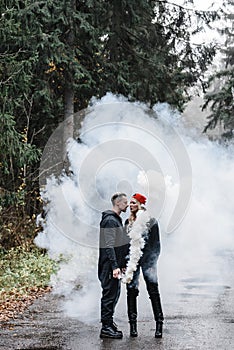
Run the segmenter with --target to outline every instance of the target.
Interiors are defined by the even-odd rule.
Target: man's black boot
[[[120,339],[124,336],[123,335],[122,331],[119,331],[116,326],[112,323],[113,324],[108,323],[110,324],[103,324],[100,334],[100,338],[105,338]]]
[[[137,322],[135,321],[130,321],[130,336],[132,337],[136,337],[138,336],[137,329]]]
[[[156,325],[155,338],[162,338],[162,334],[163,322],[161,321],[156,321]]]
[[[113,321],[111,325],[114,330],[121,333],[123,332],[118,329],[118,325],[114,322]]]

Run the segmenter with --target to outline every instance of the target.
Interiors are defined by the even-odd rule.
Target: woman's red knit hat
[[[144,205],[146,202],[147,198],[143,195],[142,195],[139,193],[135,193],[132,197],[134,198],[142,204]]]

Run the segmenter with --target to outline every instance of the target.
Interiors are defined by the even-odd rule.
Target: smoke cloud
[[[148,196],[147,206],[149,213],[159,221],[162,247],[158,265],[159,282],[163,302],[170,312],[171,294],[183,293],[190,282],[190,288],[200,281],[208,289],[224,282],[229,268],[229,256],[233,253],[234,243],[233,235],[234,177],[233,146],[223,146],[197,134],[194,130],[188,130],[183,124],[182,117],[166,104],[158,104],[151,110],[144,104],[127,102],[125,98],[108,94],[101,99],[93,99],[88,109],[76,115],[78,125],[82,119],[77,138],[68,141],[68,151],[70,166],[70,175],[53,176],[61,149],[57,146],[57,153],[50,152],[51,145],[59,145],[60,133],[56,130],[44,151],[41,168],[42,197],[45,204],[45,219],[38,218],[43,228],[34,241],[37,245],[47,249],[50,256],[54,259],[60,259],[59,272],[50,279],[55,292],[66,296],[63,308],[67,314],[86,322],[96,322],[99,318],[99,307],[101,291],[97,275],[99,224],[102,211],[111,208],[110,196],[117,191],[125,192],[129,197],[137,191]],[[117,308],[122,311],[121,317],[127,317],[122,293],[122,298]]]

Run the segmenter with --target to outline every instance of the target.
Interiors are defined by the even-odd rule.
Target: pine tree
[[[213,58],[215,51],[213,45],[193,46],[190,41],[192,33],[190,28],[195,19],[200,23],[194,28],[193,33],[201,31],[204,26],[217,18],[218,14],[214,12],[192,11],[166,1],[140,1],[112,0],[106,2],[105,12],[102,17],[103,34],[105,34],[103,41],[103,54],[102,79],[100,89],[100,95],[104,94],[107,90],[149,103],[151,105],[157,102],[167,102],[182,110],[185,102],[190,98],[189,88],[198,82],[202,83],[203,75]]]
[[[8,194],[8,198],[15,199],[17,204],[19,194],[23,192],[21,186],[25,187],[29,182],[25,180],[31,172],[31,166],[38,163],[40,151],[32,143],[33,134],[30,135],[30,130],[32,118],[32,96],[31,91],[33,71],[32,68],[37,60],[37,56],[33,50],[33,46],[30,47],[29,38],[23,29],[18,18],[22,3],[21,1],[6,1],[0,5],[1,14],[0,43],[1,41],[0,56],[0,83],[1,87],[0,104],[0,120],[1,146],[0,165],[1,179],[0,186],[6,190]]]
[[[9,115],[14,119],[16,131],[22,133],[26,131],[28,144],[33,143],[36,147],[43,148],[49,137],[61,121],[73,112],[75,103],[77,109],[85,107],[95,91],[95,84],[93,76],[98,68],[97,62],[100,56],[94,54],[97,50],[95,38],[98,37],[92,25],[93,19],[90,13],[91,2],[77,1],[72,0],[68,1],[53,0],[36,2],[32,0],[18,0],[14,1],[6,0],[0,3],[1,16],[0,39],[1,43],[0,54],[0,70],[1,92],[0,101],[1,109],[0,113],[3,118]],[[35,164],[36,169],[31,169],[28,173],[29,177],[39,166]],[[30,177],[28,183],[33,183]],[[19,169],[15,166],[15,172]],[[14,179],[18,178],[16,173]]]
[[[24,179],[24,190],[33,201],[27,200],[28,211],[32,212],[38,190],[38,178],[39,168],[38,155],[59,123],[81,109],[86,107],[92,96],[102,97],[109,91],[127,96],[132,100],[140,100],[152,105],[157,102],[167,102],[182,110],[185,102],[190,97],[188,89],[201,79],[214,54],[214,48],[210,46],[196,47],[191,44],[191,24],[197,17],[200,22],[193,32],[199,32],[204,24],[213,21],[218,14],[211,12],[195,12],[162,0],[78,0],[3,0],[0,4],[1,17],[0,22],[0,81],[1,85],[0,106],[0,117],[2,121],[1,134],[5,133],[4,125],[8,124],[12,139],[9,143],[4,137],[2,142],[10,147],[3,147],[1,155],[3,180],[1,184],[14,195]],[[22,150],[27,149],[23,156],[24,164],[22,171]],[[72,121],[71,129],[65,137],[72,134]]]
[[[224,68],[211,76],[208,83],[211,90],[205,96],[205,102],[203,109],[210,107],[211,114],[208,117],[208,122],[204,130],[204,131],[215,128],[217,124],[220,124],[224,129],[223,137],[233,138],[234,120],[234,4],[232,0],[227,0],[224,6],[223,12],[227,25],[224,29],[220,30],[220,33],[226,36],[225,44],[222,50],[224,57]]]

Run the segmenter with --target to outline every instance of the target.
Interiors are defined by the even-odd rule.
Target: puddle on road
[[[224,319],[224,322],[227,323],[234,323],[234,319]]]
[[[45,347],[32,347],[28,348],[30,347],[24,348],[20,348],[17,350],[62,350],[62,347],[58,347],[54,346],[55,347],[51,346],[47,346]]]

